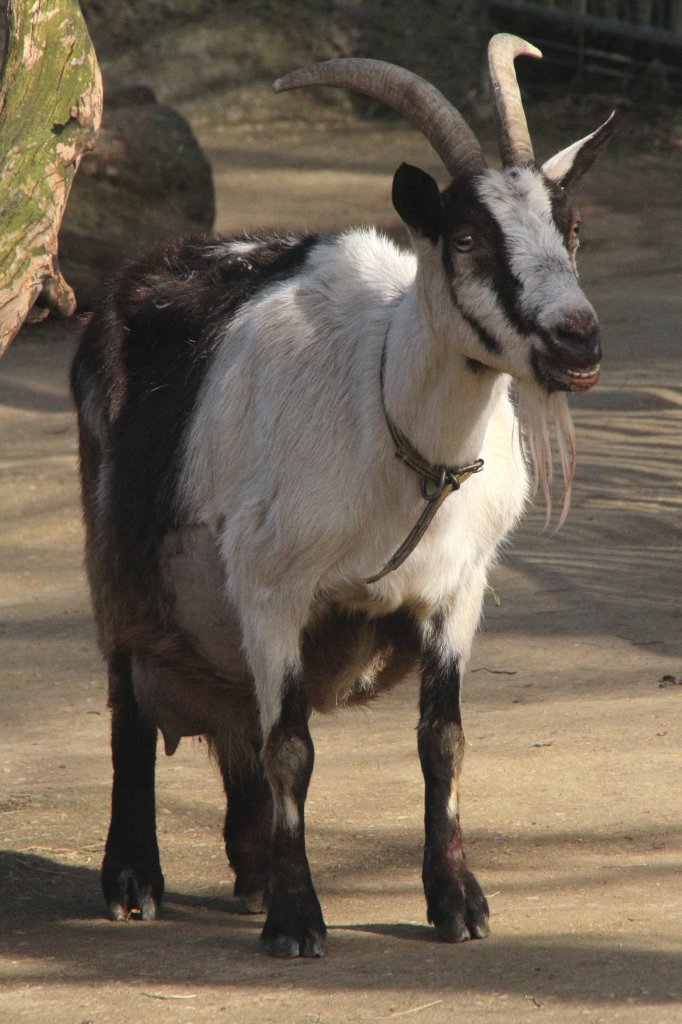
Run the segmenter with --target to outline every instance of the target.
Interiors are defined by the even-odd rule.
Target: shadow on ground
[[[311,991],[412,989],[433,983],[435,972],[444,991],[523,994],[531,990],[536,997],[552,997],[569,1002],[587,997],[608,1002],[635,998],[644,991],[636,986],[645,978],[647,1002],[665,1004],[679,999],[680,958],[669,950],[639,949],[573,935],[539,935],[503,940],[495,938],[454,947],[436,943],[428,925],[360,921],[338,927],[330,921],[329,954],[323,963],[274,962],[260,951],[258,938],[262,918],[240,914],[235,900],[168,893],[162,918],[154,923],[111,924],[99,917],[100,898],[98,872],[38,856],[0,852],[0,900],[16,926],[3,929],[2,944],[26,984],[45,981],[47,977],[77,984],[126,980],[135,985],[154,979],[194,985],[225,983],[276,990],[294,970],[297,987]]]

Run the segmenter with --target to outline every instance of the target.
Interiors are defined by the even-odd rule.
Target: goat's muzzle
[[[535,375],[541,384],[549,390],[578,391],[588,390],[598,381],[600,369],[601,351],[599,325],[595,315],[590,311],[581,311],[566,316],[549,329],[542,332],[543,350],[534,350],[532,358]]]

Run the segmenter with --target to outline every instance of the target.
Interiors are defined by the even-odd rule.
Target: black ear
[[[416,234],[429,239],[435,244],[441,233],[441,203],[438,185],[430,175],[417,167],[404,163],[397,169],[394,176],[392,190],[392,200],[394,207],[401,218]]]

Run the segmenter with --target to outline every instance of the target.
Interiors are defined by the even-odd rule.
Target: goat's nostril
[[[573,330],[565,328],[556,328],[552,333],[553,339],[561,344],[580,344],[582,340],[582,335]]]

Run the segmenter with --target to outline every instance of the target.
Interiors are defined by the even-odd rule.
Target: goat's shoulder
[[[208,335],[217,324],[223,324],[239,306],[268,283],[284,279],[298,272],[320,237],[314,234],[293,235],[265,232],[258,234],[244,234],[230,238],[198,236],[181,239],[126,262],[113,277],[93,318],[94,331],[89,331],[92,341],[113,323],[124,326],[128,347],[140,341],[150,344],[179,333],[192,337]]]

